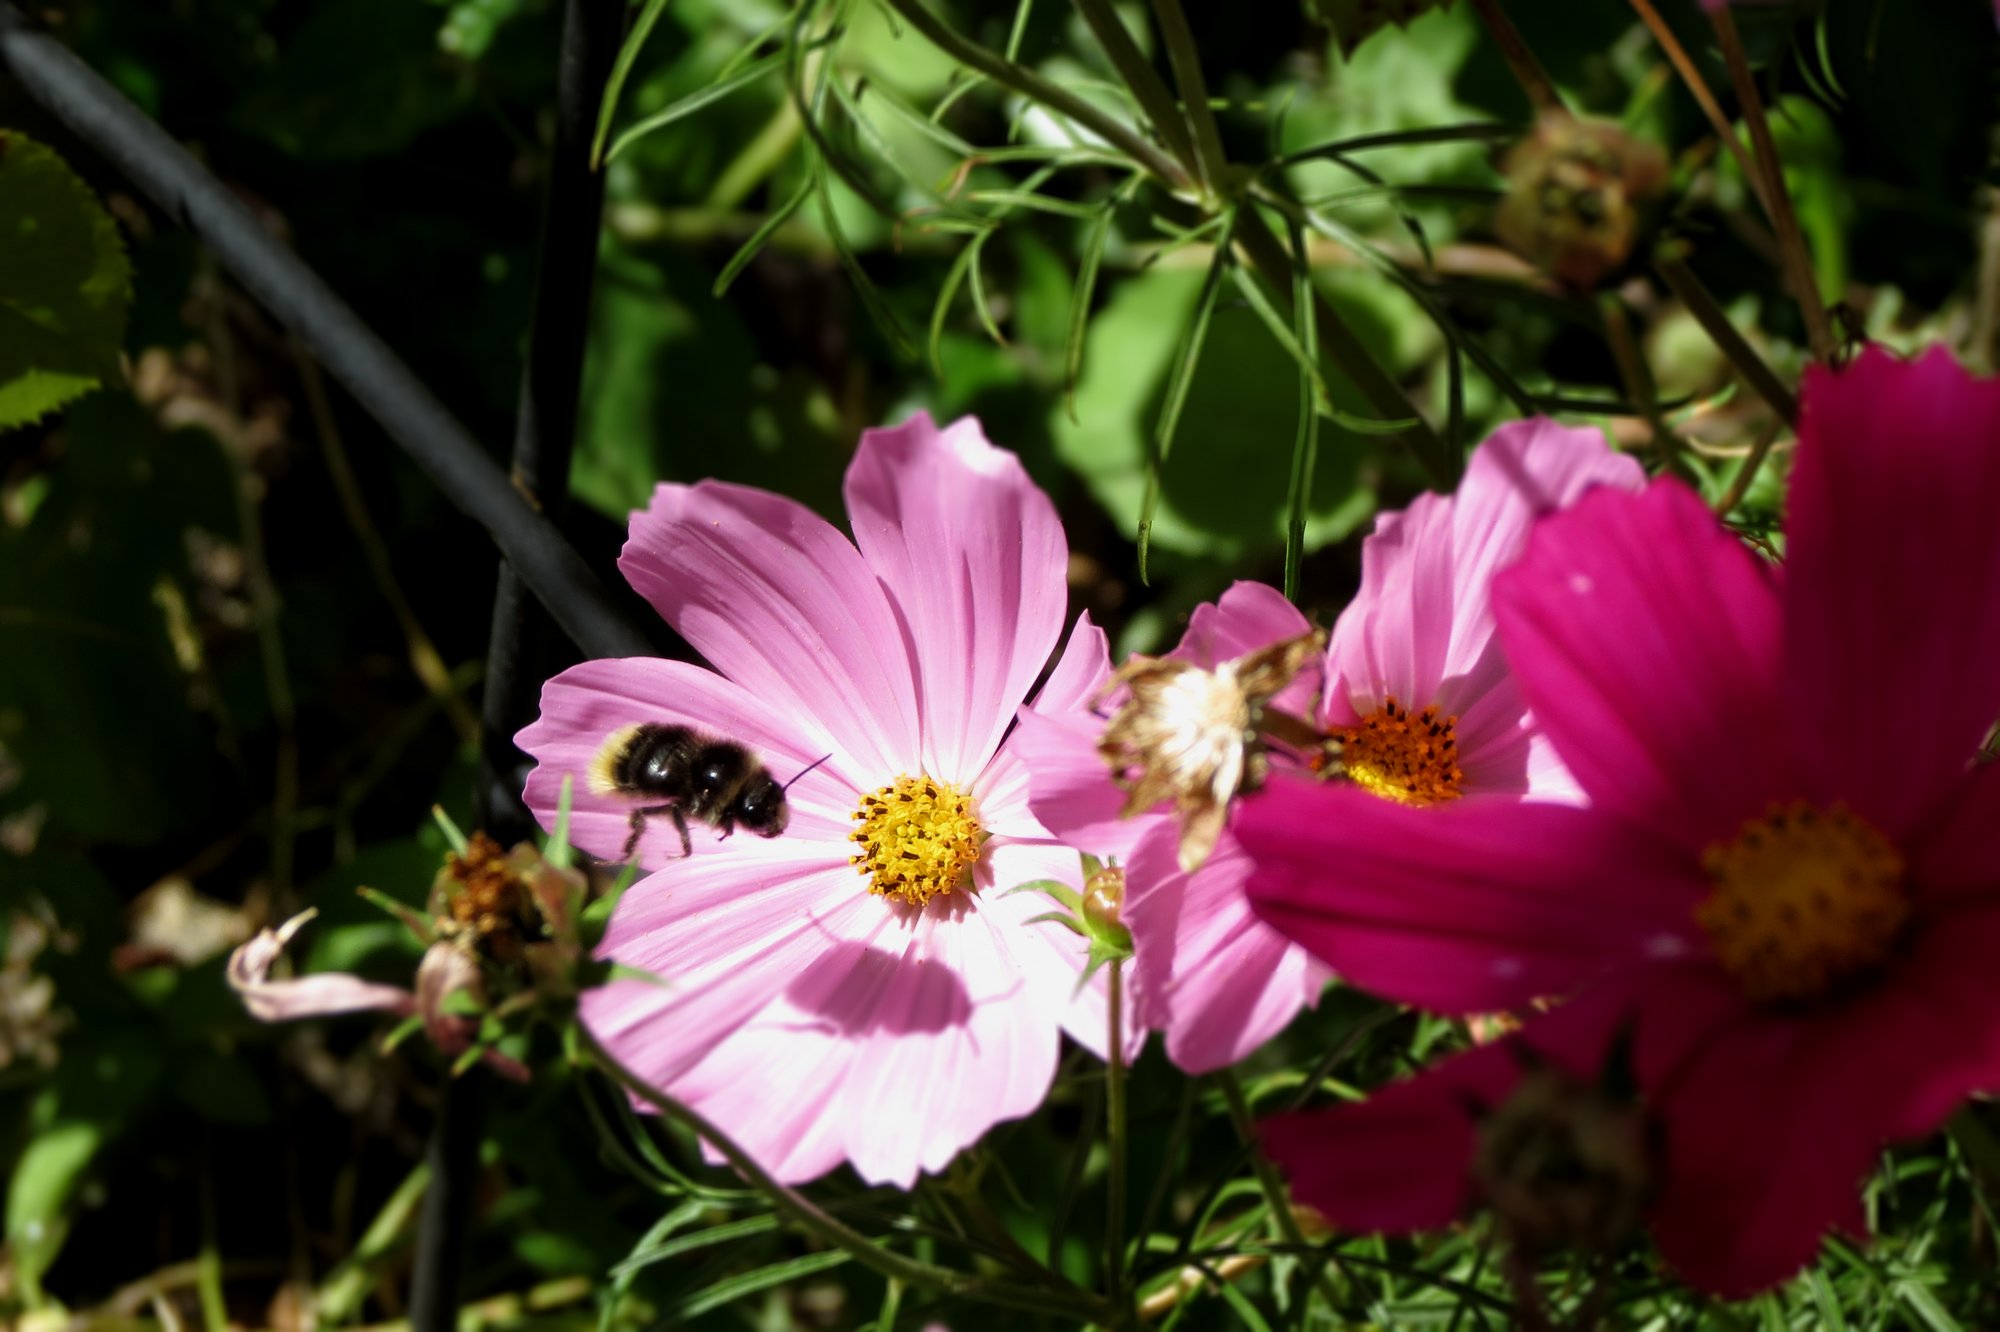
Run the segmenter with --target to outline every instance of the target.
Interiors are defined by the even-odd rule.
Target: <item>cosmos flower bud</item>
[[[1510,247],[1572,288],[1593,289],[1625,264],[1645,227],[1648,212],[1667,184],[1667,164],[1661,149],[1607,122],[1580,119],[1561,111],[1541,115],[1533,131],[1514,145],[1500,165],[1508,186],[1493,223],[1498,236]]]
[[[1481,1120],[1474,1172],[1511,1243],[1526,1256],[1566,1249],[1599,1254],[1615,1249],[1637,1228],[1652,1193],[1652,1154],[1646,1114],[1634,1098],[1582,1080],[1551,1064],[1532,1066],[1512,1093]]]
[[[1082,910],[1087,919],[1099,926],[1121,926],[1126,884],[1126,872],[1122,866],[1106,866],[1091,874],[1085,885]]]

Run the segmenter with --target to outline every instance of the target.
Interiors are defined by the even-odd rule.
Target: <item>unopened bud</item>
[[[1667,180],[1666,157],[1656,145],[1631,135],[1614,124],[1554,112],[1542,115],[1533,131],[1510,150],[1501,165],[1508,189],[1495,217],[1495,230],[1507,245],[1572,288],[1590,290],[1625,264],[1644,229],[1651,204],[1663,193]]]
[[[1086,882],[1082,909],[1085,916],[1092,924],[1102,927],[1122,926],[1122,912],[1126,883],[1125,869],[1118,866],[1107,866],[1093,873]]]
[[[1544,1065],[1527,1070],[1517,1088],[1482,1120],[1475,1169],[1487,1198],[1513,1245],[1529,1254],[1542,1254],[1566,1247],[1599,1254],[1617,1247],[1635,1229],[1651,1191],[1653,1166],[1644,1106],[1583,1081],[1560,1069]]]

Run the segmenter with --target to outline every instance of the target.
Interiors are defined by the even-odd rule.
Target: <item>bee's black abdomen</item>
[[[611,765],[611,775],[618,788],[685,803],[691,800],[694,794],[692,782],[693,758],[707,743],[687,727],[645,723],[637,728]]]

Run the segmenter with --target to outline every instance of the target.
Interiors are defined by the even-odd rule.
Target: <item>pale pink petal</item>
[[[1537,418],[1504,425],[1475,450],[1454,496],[1422,495],[1404,511],[1379,517],[1375,532],[1363,542],[1361,589],[1336,626],[1329,656],[1329,724],[1348,724],[1392,696],[1415,709],[1435,703],[1450,714],[1466,714],[1505,677],[1506,667],[1493,641],[1491,579],[1520,557],[1535,518],[1567,506],[1597,485],[1637,491],[1645,480],[1637,462],[1609,451],[1598,433]]]
[[[537,763],[526,783],[525,800],[544,827],[554,827],[564,777],[572,780],[570,842],[603,860],[619,860],[630,833],[631,814],[646,802],[627,795],[592,789],[592,764],[611,736],[637,723],[680,725],[746,745],[779,782],[789,782],[828,753],[813,728],[715,673],[689,664],[652,658],[590,660],[563,672],[543,686],[540,715],[515,740]],[[786,790],[790,819],[784,838],[834,842],[846,837],[864,780],[871,789],[881,782],[844,751],[838,751]],[[637,855],[640,865],[655,867],[679,862],[683,852],[671,818],[653,816],[646,821]],[[692,864],[756,837],[743,831],[724,841],[714,829],[691,828]]]
[[[1044,988],[1059,1015],[1063,1031],[1102,1060],[1109,1051],[1108,970],[1102,967],[1088,982],[1080,981],[1088,961],[1088,942],[1064,926],[1034,919],[1057,910],[1059,903],[1040,893],[1010,891],[1020,885],[1050,879],[1080,890],[1082,884],[1081,865],[1076,852],[1063,845],[995,839],[982,859],[981,876],[991,880],[980,898],[985,919],[1008,936],[1036,984]],[[1147,1034],[1133,1006],[1127,1003],[1125,1025],[1127,1058],[1136,1058]]]
[[[1134,945],[1134,993],[1139,1019],[1148,1027],[1165,1030],[1169,1058],[1189,1073],[1204,1073],[1238,1062],[1282,1030],[1300,1011],[1316,1002],[1331,974],[1305,950],[1254,916],[1242,887],[1253,867],[1235,839],[1225,831],[1208,860],[1192,875],[1179,870],[1176,838],[1170,825],[1139,843],[1129,866],[1125,917]]]
[[[1802,394],[1800,437],[1787,505],[1786,647],[1790,669],[1786,694],[1815,796],[1844,799],[1897,840],[1959,781],[2000,706],[2000,543],[1994,526],[2000,510],[2000,380],[1972,378],[1940,347],[1909,363],[1872,348],[1843,371],[1809,370]]]
[[[346,973],[325,973],[286,980],[270,980],[268,971],[300,928],[318,914],[310,909],[288,919],[276,931],[266,927],[232,952],[227,964],[227,980],[254,1019],[272,1022],[373,1010],[384,1010],[406,1014],[414,1010],[415,998],[410,990],[371,982]]]
[[[674,1081],[732,1031],[757,1013],[829,948],[879,923],[892,907],[867,893],[866,883],[833,847],[789,844],[783,840],[737,846],[731,855],[668,868],[630,887],[618,904],[597,955],[652,975],[652,979],[619,979],[583,993],[579,1014],[599,1040],[645,1080],[672,1093]]]
[[[1213,603],[1202,603],[1190,615],[1187,630],[1170,656],[1210,669],[1271,644],[1306,633],[1312,628],[1310,621],[1275,587],[1252,581],[1236,581]]]
[[[1566,426],[1541,417],[1503,424],[1473,452],[1451,506],[1451,639],[1443,667],[1446,684],[1435,701],[1448,712],[1463,713],[1506,676],[1507,668],[1495,640],[1490,588],[1494,577],[1521,558],[1535,519],[1568,507],[1599,485],[1634,493],[1645,487],[1645,473],[1636,460],[1610,450],[1598,430]]]
[[[1050,1009],[1062,992],[1037,974],[1036,959],[1019,955],[1020,934],[985,922],[981,896],[955,893],[920,912],[849,913],[841,922],[847,935],[827,945],[757,1012],[745,1017],[667,1090],[712,1115],[783,1182],[804,1182],[845,1158],[867,1182],[910,1187],[920,1172],[935,1173],[998,1121],[1028,1114],[1039,1104],[1054,1073],[1059,1028]],[[774,1097],[771,1071],[776,1065],[796,1097]]]
[[[1672,847],[1602,813],[1562,805],[1473,797],[1431,808],[1410,808],[1349,787],[1276,778],[1264,793],[1241,802],[1232,828],[1256,865],[1246,889],[1257,914],[1327,963],[1347,982],[1403,1002],[1455,1013],[1520,1008],[1536,997],[1573,992],[1605,969],[1706,950],[1691,911],[1708,886],[1694,863]]]
[[[1088,710],[1111,673],[1108,644],[1104,631],[1093,623],[1087,611],[1080,614],[1063,650],[1046,681],[1028,706],[1033,711],[1049,715]]]
[[[1402,512],[1379,515],[1374,532],[1363,542],[1361,587],[1332,630],[1326,668],[1327,689],[1322,711],[1327,726],[1350,725],[1392,696],[1412,708],[1427,706],[1440,695],[1451,638],[1454,591],[1452,572],[1452,502],[1449,497],[1425,493]]]
[[[1652,829],[1694,854],[1802,789],[1785,741],[1780,700],[1781,620],[1775,581],[1767,568],[1718,525],[1698,496],[1677,481],[1658,481],[1639,497],[1602,488],[1538,525],[1525,558],[1495,581],[1495,604],[1502,639],[1519,685],[1557,752],[1594,804]]]
[[[1128,858],[1138,839],[1152,826],[1174,821],[1171,812],[1144,812],[1127,819],[1121,815],[1127,794],[1116,786],[1098,746],[1105,722],[1085,711],[1051,716],[1023,710],[1008,748],[1022,758],[1031,773],[1030,802],[1036,818],[1058,839],[1101,858]]]
[[[1215,603],[1202,603],[1190,614],[1188,627],[1179,644],[1168,655],[1209,669],[1282,641],[1299,637],[1312,629],[1312,623],[1277,589],[1262,583],[1241,580],[1231,584]],[[1271,706],[1302,716],[1323,686],[1318,672],[1306,672],[1271,699]]]
[[[963,418],[941,431],[920,412],[899,428],[866,431],[846,479],[845,496],[857,543],[893,601],[917,676],[925,771],[955,784],[971,780],[995,751],[1017,707],[1026,696],[1059,639],[1067,605],[1065,536],[1051,501],[1028,477],[1017,456],[988,444],[975,418]],[[888,655],[892,643],[884,641],[874,650]]]
[[[917,771],[921,758],[919,708],[905,632],[889,596],[861,554],[831,525],[795,501],[764,491],[711,481],[692,486],[661,485],[648,509],[635,515],[619,565],[626,578],[712,666],[814,738],[817,750],[845,752],[870,772],[891,776]]]

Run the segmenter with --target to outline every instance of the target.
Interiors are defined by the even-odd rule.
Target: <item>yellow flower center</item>
[[[1340,767],[1347,778],[1373,794],[1412,806],[1429,806],[1457,799],[1462,793],[1463,774],[1457,762],[1455,716],[1443,715],[1435,705],[1413,714],[1391,696],[1375,711],[1355,725],[1335,732],[1341,744]]]
[[[861,826],[849,835],[860,848],[849,860],[870,883],[870,894],[892,896],[914,906],[922,906],[933,897],[968,885],[985,836],[971,799],[946,782],[905,775],[864,798],[854,817]]]
[[[1822,810],[1803,800],[1774,805],[1766,816],[1747,821],[1735,838],[1710,845],[1702,860],[1716,887],[1694,911],[1722,963],[1755,1003],[1813,999],[1883,960],[1895,944],[1912,910],[1903,888],[1904,858],[1881,832],[1839,803]]]

